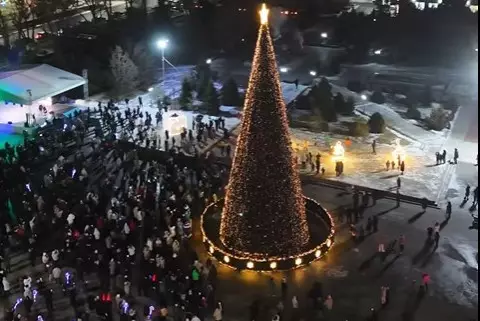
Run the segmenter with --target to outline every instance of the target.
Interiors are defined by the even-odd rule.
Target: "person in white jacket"
[[[5,297],[8,297],[10,293],[11,287],[9,282],[6,276],[3,276],[2,281],[3,288]]]
[[[218,302],[216,307],[213,313],[213,317],[214,321],[222,321],[222,306],[221,302]]]

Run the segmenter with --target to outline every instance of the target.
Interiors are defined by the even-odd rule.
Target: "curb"
[[[354,186],[359,189],[369,192],[373,191],[382,196],[381,198],[393,200],[396,200],[396,194],[387,191],[374,189],[367,187],[356,185],[354,185],[338,181],[334,181],[326,179],[319,178],[314,180],[307,176],[299,174],[301,175],[301,180],[303,184],[314,184],[345,191],[345,187],[350,186]],[[400,194],[400,198],[401,202],[402,202],[414,205],[421,205],[422,199],[411,196]],[[428,200],[429,204],[426,206],[429,208],[440,209],[440,208],[435,201]]]

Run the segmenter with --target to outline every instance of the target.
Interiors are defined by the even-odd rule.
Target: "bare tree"
[[[57,8],[59,4],[59,1],[53,0],[37,0],[32,8],[32,15],[41,22],[45,31],[50,32],[54,31],[53,22]],[[47,28],[44,27],[47,26]]]
[[[113,16],[112,0],[103,0],[103,8],[106,14],[107,14],[107,18],[110,20]]]
[[[20,39],[33,38],[34,28],[33,26],[30,26],[28,22],[33,18],[33,9],[34,5],[31,0],[11,0],[12,10],[10,14],[11,21],[18,33]]]
[[[102,6],[102,0],[84,0],[84,1],[88,8],[92,16],[92,21],[95,22],[96,22],[99,17],[101,16]],[[82,17],[86,20],[89,20],[84,16]]]
[[[2,12],[4,11],[0,9],[0,34],[3,38],[4,42],[4,46],[7,48],[10,48],[10,28],[7,16]]]

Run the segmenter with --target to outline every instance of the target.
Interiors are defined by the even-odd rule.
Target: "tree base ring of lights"
[[[220,221],[223,204],[223,199],[208,205],[205,209],[201,217],[201,222],[202,240],[208,254],[219,262],[232,268],[239,270],[266,271],[281,271],[299,268],[309,264],[314,261],[319,259],[325,255],[331,247],[334,241],[334,231],[333,220],[329,213],[316,201],[304,196],[311,239],[307,248],[300,253],[286,257],[265,257],[261,259],[226,247],[220,240],[219,229],[220,231]]]

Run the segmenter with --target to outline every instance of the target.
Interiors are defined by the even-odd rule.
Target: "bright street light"
[[[312,76],[316,76],[317,75],[316,71],[313,71],[313,70],[308,73]]]
[[[284,67],[281,67],[280,70],[281,73],[287,73],[288,72],[288,68]]]
[[[475,48],[475,52],[478,52],[478,48]]]
[[[212,59],[208,58],[207,60],[206,58],[206,64],[211,64],[212,63]]]
[[[378,49],[374,51],[374,54],[377,55],[381,55],[382,54],[382,50],[380,49]]]
[[[322,32],[324,33],[321,33],[321,38],[325,39],[328,38],[328,34],[326,32]]]
[[[168,45],[168,41],[169,43],[168,39],[161,39],[157,41],[157,44],[158,48],[164,50]]]
[[[365,94],[362,94],[361,97],[362,100],[366,101],[368,98]]]
[[[151,88],[148,88],[148,92],[152,92],[154,88],[153,87],[149,87]]]

